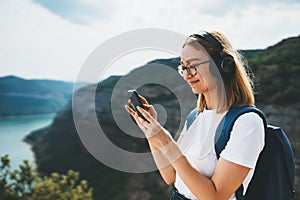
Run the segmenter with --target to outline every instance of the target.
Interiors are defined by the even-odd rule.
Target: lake
[[[33,152],[31,150],[31,146],[23,141],[24,138],[33,131],[42,128],[51,124],[54,118],[55,114],[48,114],[46,115],[38,115],[26,116],[10,118],[0,119],[0,157],[4,156],[4,155],[8,154],[11,161],[11,169],[15,169],[25,160],[29,160],[32,165],[35,165],[35,161]]]

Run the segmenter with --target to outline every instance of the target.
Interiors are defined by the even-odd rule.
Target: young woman
[[[245,193],[254,171],[258,157],[264,146],[264,126],[263,121],[256,113],[246,113],[239,117],[234,124],[229,141],[218,160],[214,149],[216,129],[230,108],[234,106],[247,106],[254,105],[254,98],[251,81],[246,72],[245,67],[238,53],[233,48],[224,35],[216,31],[211,31],[189,36],[183,45],[181,55],[181,64],[178,68],[179,73],[187,82],[194,93],[198,95],[197,109],[199,113],[189,129],[184,128],[178,142],[174,141],[169,132],[157,122],[157,114],[152,105],[148,105],[146,98],[140,97],[146,109],[137,108],[144,115],[148,122],[139,117],[136,112],[125,105],[126,110],[134,117],[138,125],[146,136],[154,158],[162,177],[167,184],[174,184],[174,191],[171,199],[190,199],[209,200],[236,199],[235,192],[242,183]]]

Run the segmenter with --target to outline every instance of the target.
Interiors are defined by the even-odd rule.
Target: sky
[[[117,35],[140,28],[155,28],[171,30],[187,36],[200,30],[210,30],[215,29],[224,33],[236,49],[263,49],[274,44],[287,37],[300,35],[300,0],[245,0],[241,1],[235,0],[201,0],[193,1],[171,0],[74,0],[0,0],[0,76],[14,75],[29,79],[51,79],[69,81],[75,81],[83,64],[88,57],[99,45]],[[116,62],[117,66],[113,67],[107,75],[128,73],[131,69],[156,58],[166,58],[175,56],[164,52],[146,50],[122,57]],[[119,67],[122,62],[122,68]]]

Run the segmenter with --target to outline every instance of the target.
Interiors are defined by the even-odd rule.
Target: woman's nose
[[[189,71],[185,70],[183,72],[183,77],[186,81],[187,80],[192,77],[188,72]]]

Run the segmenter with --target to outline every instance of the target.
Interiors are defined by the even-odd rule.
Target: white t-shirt
[[[203,110],[205,111],[200,113],[189,128],[188,130],[184,127],[178,142],[179,147],[192,165],[203,175],[209,178],[212,177],[217,162],[217,158],[214,147],[215,143],[215,136],[216,130],[226,113],[217,114],[215,110]],[[245,166],[251,169],[243,182],[244,192],[245,193],[252,177],[259,154],[264,146],[264,126],[262,118],[258,114],[251,112],[242,115],[235,121],[230,138],[225,148],[221,153],[220,156],[224,159],[240,165]],[[178,191],[186,197],[193,200],[197,199],[184,183],[178,174],[176,174],[176,180],[174,184]],[[234,193],[229,200],[236,200]]]

